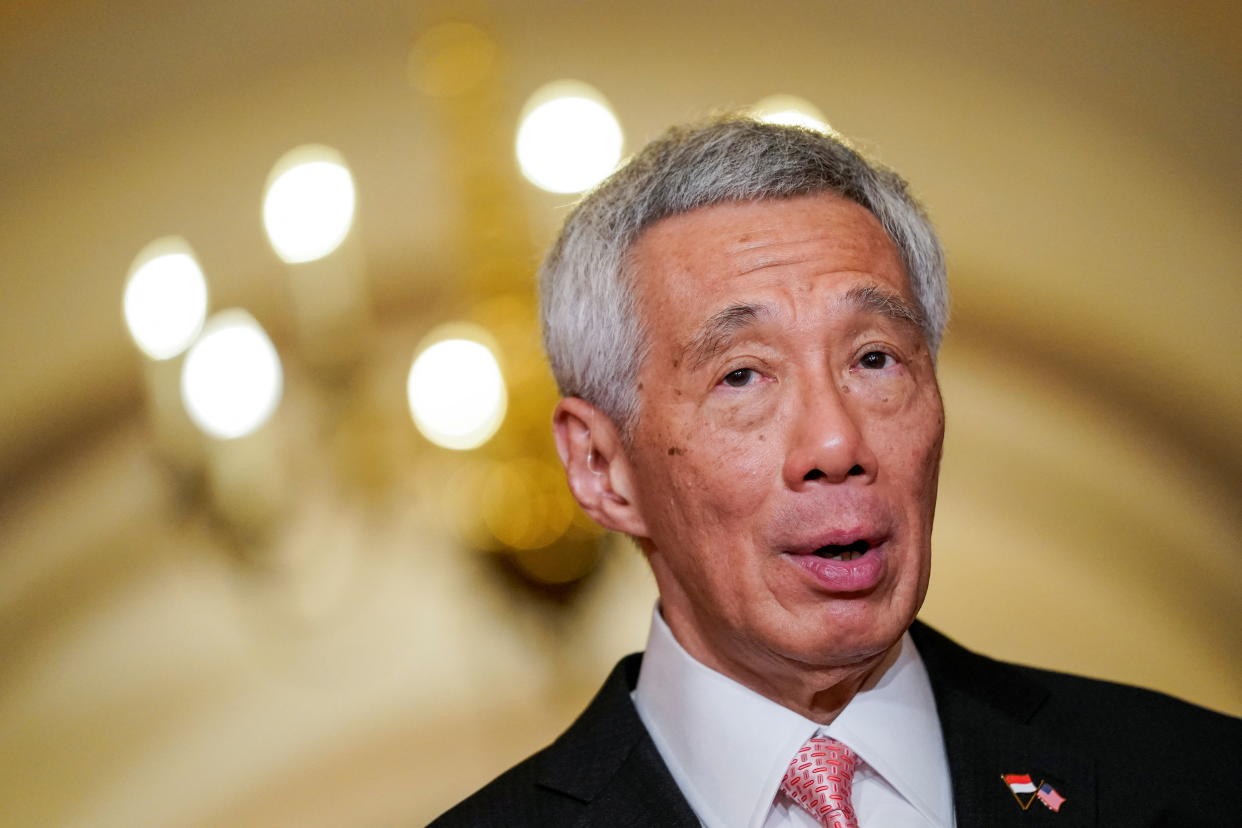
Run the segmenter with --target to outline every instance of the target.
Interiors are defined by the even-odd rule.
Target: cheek
[[[933,499],[937,483],[943,436],[943,418],[938,406],[929,407],[884,421],[877,435],[877,442],[881,447],[881,466],[887,465],[893,475],[903,481],[902,488],[921,500]]]
[[[705,519],[723,527],[731,523],[753,517],[767,490],[767,463],[759,453],[752,450],[753,438],[749,440],[728,436],[718,440],[701,440],[692,445],[687,442],[685,453],[669,458],[670,483],[682,496],[682,508],[701,515]]]
[[[725,513],[720,516],[726,519],[752,518],[770,492],[773,480],[779,480],[782,461],[780,454],[782,444],[780,418],[766,399],[763,404],[729,407],[706,412],[693,432],[687,435],[687,443],[694,446],[694,454],[685,458],[692,461],[693,474],[716,494],[717,506]]]
[[[696,531],[701,532],[753,517],[768,491],[773,465],[772,454],[780,444],[773,437],[773,426],[761,418],[737,412],[716,412],[716,416],[678,418],[678,425],[652,431],[646,438],[653,447],[647,455],[648,478],[665,492],[664,503],[657,505],[661,512],[669,512],[666,518],[685,525],[694,522]]]

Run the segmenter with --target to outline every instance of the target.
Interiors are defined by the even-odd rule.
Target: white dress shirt
[[[939,720],[926,670],[908,633],[830,725],[822,726],[766,698],[693,659],[676,640],[656,608],[633,700],[642,720],[689,805],[706,828],[818,828],[818,822],[778,789],[791,759],[809,737],[825,734],[845,744],[861,758],[853,782],[853,801],[860,828],[952,828],[954,821],[951,784]]]

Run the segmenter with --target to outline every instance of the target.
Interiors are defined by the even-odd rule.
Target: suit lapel
[[[659,825],[696,827],[700,824],[676,785],[637,714],[630,697],[637,680],[642,656],[632,654],[618,664],[593,701],[568,730],[541,756],[536,777],[538,784],[578,800],[585,805],[579,825],[606,826]]]
[[[679,828],[697,828],[700,824],[675,783],[650,739],[646,738],[639,741],[610,781],[590,803],[579,824],[583,826],[625,826],[646,825],[675,826]]]
[[[958,828],[1002,828],[1006,826],[1054,826],[1084,828],[1096,825],[1094,759],[1077,748],[1050,737],[1038,727],[1038,711],[1048,695],[1048,690],[1015,668],[969,652],[917,621],[911,632],[930,677],[943,729],[952,780]],[[1031,794],[1016,795],[1001,777],[1006,774],[1029,775],[1035,787],[1045,782],[1066,799],[1057,813],[1052,811]]]

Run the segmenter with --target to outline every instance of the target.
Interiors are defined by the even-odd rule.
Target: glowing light
[[[621,157],[623,139],[620,125],[603,97],[590,86],[576,81],[558,81],[540,88],[528,101],[516,138],[516,151],[520,167],[527,179],[540,188],[555,193],[577,193],[594,186],[616,168]]]
[[[486,33],[472,24],[458,21],[446,21],[432,27],[419,37],[412,47],[407,64],[407,73],[412,84],[422,92],[439,97],[459,95],[472,90],[484,81],[493,72],[496,56],[496,45]]]
[[[507,405],[507,392],[499,365],[491,349],[480,341],[487,338],[481,330],[477,336],[469,336],[469,329],[457,325],[455,329],[469,337],[440,338],[424,349],[413,362],[407,381],[407,394],[412,416],[420,432],[432,442],[446,448],[461,450],[476,448],[492,437],[503,421]]]
[[[833,132],[822,112],[812,104],[804,99],[791,95],[780,94],[767,97],[756,104],[751,110],[757,119],[769,123],[803,127],[828,134]]]
[[[201,336],[187,354],[181,377],[182,399],[191,418],[198,427],[211,436],[222,439],[233,439],[248,435],[264,424],[276,409],[281,396],[283,381],[280,359],[265,331],[249,313],[240,309],[232,309],[215,314],[207,323]]]
[[[170,359],[183,352],[200,332],[206,315],[208,300],[207,286],[202,272],[188,244],[180,237],[165,237],[150,243],[139,253],[131,267],[123,298],[123,310],[128,329],[136,345],[146,354],[156,360]]]
[[[304,145],[291,150],[278,161],[269,176],[263,207],[264,224],[269,240],[278,256],[287,263],[300,263],[322,258],[333,252],[345,239],[352,225],[355,211],[355,190],[353,178],[341,155],[331,148],[320,145]]]

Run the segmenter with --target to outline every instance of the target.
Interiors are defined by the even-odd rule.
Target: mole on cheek
[[[667,451],[669,456],[679,456],[684,454],[685,450],[680,448],[674,447],[669,447]]]
[[[840,388],[843,394],[847,394],[851,392],[847,384],[842,384]]]
[[[679,367],[680,363],[679,359],[674,358],[672,361],[672,367],[675,369]]]
[[[758,440],[760,441],[764,441],[765,439],[765,435],[761,433],[761,434],[758,435]]]

